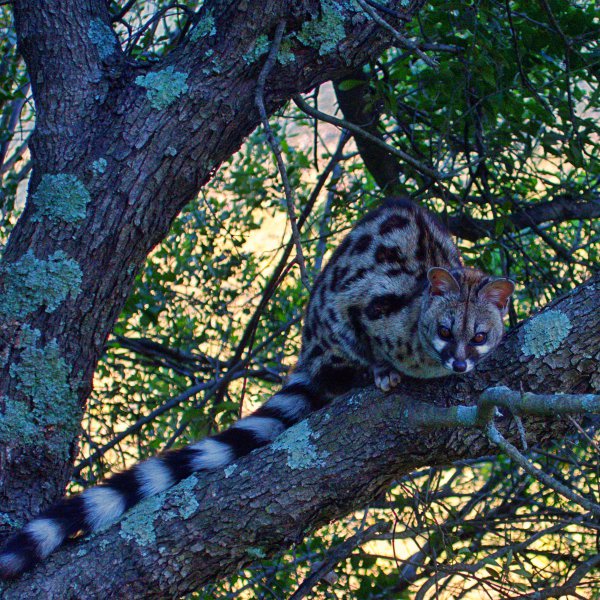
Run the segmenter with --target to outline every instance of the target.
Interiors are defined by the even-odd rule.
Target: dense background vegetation
[[[301,224],[302,247],[310,283],[345,231],[386,193],[408,193],[440,215],[457,235],[466,263],[517,280],[517,294],[509,316],[512,324],[588,278],[597,268],[600,245],[598,82],[600,26],[594,2],[533,1],[429,2],[405,32],[437,66],[405,44],[392,49],[347,80],[323,87],[304,99],[313,107],[363,126],[380,141],[411,156],[412,161],[307,114],[291,102],[271,122],[281,144]],[[264,400],[281,382],[298,353],[302,310],[310,293],[300,279],[279,171],[263,131],[258,129],[176,220],[167,238],[153,251],[115,328],[97,372],[72,490],[91,484],[110,471],[223,428]],[[318,532],[275,561],[257,561],[255,567],[198,595],[207,598],[287,598],[317,563],[332,557],[330,570],[338,576],[313,588],[314,597],[386,598],[507,598],[541,589],[541,597],[560,597],[559,585],[575,580],[582,598],[599,593],[600,579],[585,563],[597,555],[598,524],[503,457],[419,472],[398,482],[372,506]],[[17,49],[8,5],[1,10],[3,60],[0,66],[0,175],[4,241],[20,211],[29,169],[27,140],[35,119],[26,72]],[[123,48],[135,59],[151,62],[167,53],[188,30],[198,2],[138,1],[110,5]],[[530,457],[563,482],[599,501],[597,436],[592,421],[552,448],[534,449]],[[339,545],[355,533],[354,543]]]

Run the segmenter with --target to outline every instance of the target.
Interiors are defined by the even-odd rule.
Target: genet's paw
[[[373,372],[375,384],[378,388],[384,392],[387,392],[396,387],[401,382],[401,375],[391,367],[384,365],[380,365],[373,367]]]

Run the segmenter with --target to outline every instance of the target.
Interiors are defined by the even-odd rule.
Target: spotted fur
[[[219,469],[275,439],[277,435],[355,385],[365,383],[365,374],[372,372],[378,385],[385,390],[399,384],[400,374],[426,379],[469,370],[498,344],[503,331],[502,320],[513,285],[508,279],[493,279],[479,271],[463,268],[459,252],[450,237],[429,212],[404,199],[391,199],[361,220],[342,242],[316,282],[306,311],[301,352],[296,369],[281,390],[253,413],[217,435],[146,460],[79,495],[67,497],[37,517],[9,540],[0,553],[0,578],[13,578],[50,554],[69,537],[77,533],[95,531],[114,523],[123,513],[143,499],[162,492],[194,472]],[[485,340],[475,345],[474,336],[485,332]],[[441,327],[448,336],[440,337]]]
[[[328,384],[331,365],[335,363],[359,371],[372,370],[377,384],[385,391],[399,382],[398,374],[419,378],[433,378],[471,370],[477,362],[497,346],[503,331],[502,318],[515,285],[507,279],[494,279],[478,270],[464,268],[459,251],[446,231],[429,212],[406,199],[389,199],[378,209],[361,220],[335,252],[318,279],[309,302],[303,333],[303,345],[299,363],[322,388]],[[439,338],[438,329],[443,321],[450,327],[451,339]],[[475,333],[486,333],[486,343],[474,346],[471,341]],[[354,381],[356,376],[347,375],[349,381]]]

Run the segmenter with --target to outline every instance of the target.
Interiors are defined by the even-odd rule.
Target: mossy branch
[[[456,427],[467,426],[482,428],[489,440],[511,458],[529,474],[564,497],[600,517],[600,505],[575,492],[535,466],[512,444],[502,435],[494,423],[494,418],[503,414],[497,409],[505,408],[515,417],[530,415],[541,416],[561,416],[588,413],[600,414],[600,394],[549,394],[521,393],[502,386],[487,389],[480,397],[476,406],[457,406],[450,408],[428,407],[415,413],[410,419],[422,427]]]
[[[373,388],[357,390],[287,431],[273,445],[261,449],[222,470],[194,475],[166,493],[140,504],[109,530],[62,549],[36,570],[3,589],[3,599],[42,596],[49,598],[161,598],[183,595],[255,561],[258,554],[266,558],[280,553],[318,527],[367,505],[397,478],[423,466],[448,464],[456,460],[476,458],[501,451],[502,439],[514,446],[521,438],[511,413],[520,415],[530,444],[551,443],[573,428],[569,419],[560,416],[600,410],[598,370],[586,356],[600,354],[600,317],[597,308],[600,298],[599,280],[591,280],[511,332],[495,355],[468,377],[428,381],[404,380],[401,394],[383,394]],[[558,313],[572,325],[560,335],[552,334],[553,344],[532,344],[526,334]],[[485,426],[489,422],[502,437],[486,435]],[[531,388],[524,393],[511,390],[524,382]],[[578,493],[572,500],[583,506]],[[586,393],[570,394],[575,389]],[[557,394],[544,393],[553,388]]]

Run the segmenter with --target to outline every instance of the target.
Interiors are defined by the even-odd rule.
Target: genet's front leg
[[[387,392],[396,387],[401,382],[401,375],[389,365],[385,363],[380,363],[372,367],[375,384],[378,388],[384,392]]]

